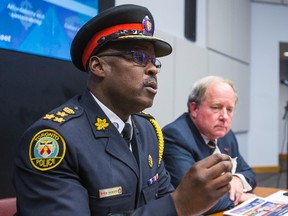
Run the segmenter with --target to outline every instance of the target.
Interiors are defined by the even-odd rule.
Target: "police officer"
[[[228,157],[219,154],[210,157],[194,165],[183,178],[183,181],[175,191],[170,182],[170,177],[163,165],[162,156],[164,146],[162,132],[154,118],[148,114],[141,112],[146,108],[152,106],[153,100],[157,92],[157,74],[161,68],[161,64],[157,57],[169,55],[172,51],[170,44],[153,36],[154,30],[154,21],[151,13],[144,7],[133,5],[122,5],[107,10],[92,19],[80,29],[73,41],[71,48],[72,61],[77,68],[87,73],[88,78],[87,89],[82,95],[77,96],[45,115],[31,126],[25,133],[19,143],[17,152],[14,183],[17,195],[17,207],[19,215],[126,215],[189,215],[200,214],[208,209],[223,195],[229,191],[229,187],[231,164]],[[123,130],[127,132],[122,135]]]

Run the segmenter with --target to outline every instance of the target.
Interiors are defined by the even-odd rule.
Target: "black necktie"
[[[121,133],[122,135],[122,136],[127,143],[129,148],[130,148],[131,136],[132,128],[130,124],[129,123],[125,123],[125,125]]]
[[[213,154],[216,149],[216,145],[215,142],[211,141],[209,141],[207,145],[210,149],[210,154]]]
[[[138,160],[136,140],[134,139],[131,140],[132,127],[129,123],[125,123],[125,125],[121,133],[125,141],[127,142],[128,146],[128,147],[132,152],[137,162],[138,162]],[[131,144],[131,149],[130,147]]]

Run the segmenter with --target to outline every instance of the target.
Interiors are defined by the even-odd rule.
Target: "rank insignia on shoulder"
[[[143,112],[135,113],[138,115],[143,117],[147,119],[149,119],[153,118],[154,120],[154,117],[150,114],[146,112],[142,111]]]
[[[56,111],[56,113],[51,113],[47,114],[42,118],[45,120],[50,120],[54,122],[61,123],[62,123],[74,117],[78,114],[80,115],[82,110],[78,107],[71,108],[66,106],[61,110]]]
[[[64,157],[66,152],[66,144],[64,139],[59,133],[54,130],[50,129],[46,129],[37,133],[32,139],[30,143],[29,150],[29,158],[32,165],[32,166],[38,170],[42,171],[46,171],[54,168],[60,164]]]

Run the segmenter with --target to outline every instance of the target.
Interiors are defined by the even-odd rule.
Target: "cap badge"
[[[152,23],[149,17],[147,16],[146,15],[142,21],[143,33],[143,34],[148,36],[152,36],[153,34],[153,28]]]

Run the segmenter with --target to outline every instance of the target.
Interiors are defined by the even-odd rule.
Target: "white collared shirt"
[[[124,122],[113,112],[106,106],[101,102],[90,92],[93,97],[97,103],[98,103],[100,107],[107,116],[109,119],[117,129],[120,135],[125,125],[125,123],[129,123],[132,126],[132,124],[131,116],[129,116],[127,121],[125,122]],[[132,130],[131,137],[133,133],[133,127],[132,127]]]

